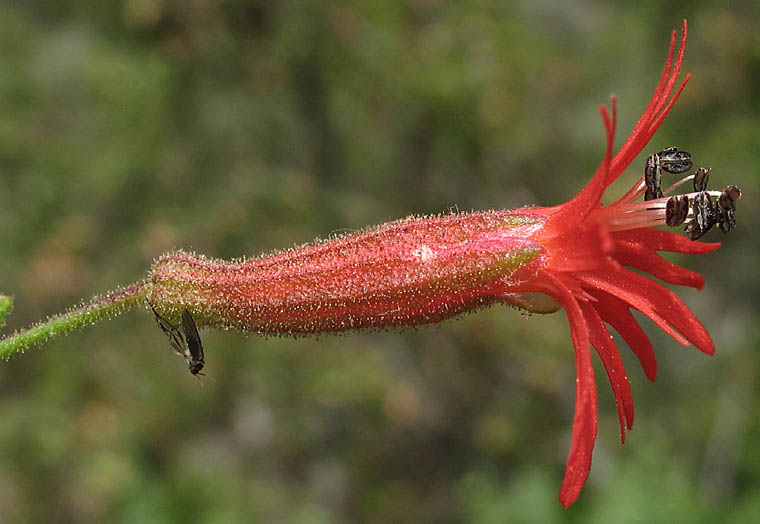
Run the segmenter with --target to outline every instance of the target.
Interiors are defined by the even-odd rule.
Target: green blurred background
[[[529,316],[498,306],[433,328],[293,340],[204,331],[208,374],[203,388],[171,350],[150,315],[140,309],[0,364],[0,522],[382,523],[387,522],[757,522],[760,514],[760,389],[757,176],[760,159],[760,3],[640,2],[625,8],[592,1],[409,1],[361,2],[174,0],[0,2],[0,291],[17,297],[6,331],[19,328],[91,296],[143,278],[154,256],[180,247],[219,257],[248,256],[412,214],[561,203],[582,187],[598,165],[605,141],[597,108],[614,92],[620,100],[619,137],[626,136],[653,90],[665,58],[670,31],[688,17],[690,32],[685,69],[695,76],[648,151],[676,144],[713,169],[713,187],[737,182],[744,191],[737,230],[717,254],[677,259],[706,276],[705,291],[678,290],[716,339],[717,354],[710,358],[673,341],[645,322],[659,355],[659,380],[650,385],[626,348],[622,348],[638,408],[635,428],[621,447],[615,405],[599,366],[600,432],[589,482],[576,505],[564,511],[556,500],[570,439],[574,397],[574,363],[565,315]],[[642,156],[623,177],[628,186],[641,174]]]

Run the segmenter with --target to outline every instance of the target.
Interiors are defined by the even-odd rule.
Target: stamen
[[[693,180],[695,174],[691,174],[681,179],[673,184],[663,191],[664,195],[667,195],[672,193],[679,187],[689,181]]]
[[[639,202],[626,205],[612,206],[605,208],[610,210],[606,222],[609,228],[613,231],[627,230],[662,225],[665,221],[667,199],[652,200],[654,201]]]
[[[735,203],[741,196],[741,190],[736,186],[730,185],[725,188],[718,198],[716,208],[719,228],[724,234],[729,232],[736,226],[735,213]]]
[[[649,214],[643,216],[630,214],[643,210],[631,205],[618,209],[619,213],[608,222],[617,230],[643,226],[652,220],[673,227],[683,224],[687,218],[693,217],[686,225],[684,230],[691,240],[696,240],[700,238],[716,225],[726,234],[736,226],[735,203],[741,196],[741,192],[737,186],[727,186],[723,192],[707,191],[707,187],[711,168],[700,167],[692,174],[686,176],[670,186],[664,192],[661,187],[662,172],[681,173],[688,171],[693,165],[691,154],[676,147],[669,147],[657,153],[651,154],[646,158],[643,179],[618,202],[625,202],[627,198],[635,198],[643,192],[646,207],[642,209]],[[694,192],[683,195],[676,195],[666,200],[664,213],[661,212],[662,206],[652,204],[674,191],[691,179]]]
[[[697,240],[710,230],[717,222],[717,214],[715,210],[714,204],[710,195],[707,191],[702,191],[694,198],[692,207],[694,219],[687,224],[684,230],[691,240]]]
[[[666,223],[669,227],[675,227],[683,224],[687,217],[689,212],[689,199],[687,195],[677,195],[668,199],[666,207],[665,219]]]
[[[621,211],[616,214],[624,213],[622,214],[638,213],[647,211],[652,210],[662,210],[666,208],[667,204],[667,200],[663,198],[655,200],[633,203],[627,206],[623,206]]]
[[[604,222],[611,231],[619,231],[665,225],[672,227],[680,226],[690,219],[684,230],[691,240],[696,240],[700,238],[716,225],[725,233],[730,232],[736,226],[735,203],[741,196],[740,188],[732,185],[726,187],[722,192],[706,190],[711,168],[701,167],[676,182],[663,191],[661,187],[662,172],[675,173],[682,173],[691,169],[693,165],[691,154],[674,147],[670,147],[646,157],[644,174],[635,185],[613,204],[600,208],[592,212],[598,220]],[[692,181],[694,192],[666,197],[688,181]],[[644,201],[634,201],[644,194]]]
[[[630,204],[640,197],[645,192],[646,186],[645,182],[644,177],[639,179],[639,182],[630,189],[620,198],[612,205]]]
[[[644,172],[644,178],[646,185],[645,201],[662,198],[663,194],[661,188],[661,168],[658,164],[657,154],[651,154],[646,158]]]
[[[707,168],[701,167],[694,173],[693,178],[693,187],[695,192],[701,192],[706,190],[708,185],[709,175],[711,168]]]
[[[618,220],[613,220],[608,223],[608,226],[611,231],[621,231],[651,227],[663,225],[663,221],[662,217],[648,217],[644,219]]]
[[[694,193],[706,190],[710,172],[712,168],[707,168],[701,167],[693,173],[681,179],[673,184],[663,191],[664,196],[671,193],[676,189],[685,183],[691,180],[693,183]]]
[[[671,146],[657,153],[649,155],[645,162],[644,175],[644,179],[647,189],[645,195],[645,200],[651,200],[664,197],[661,187],[661,178],[663,170],[670,173],[677,174],[687,171],[692,168],[693,163],[690,153],[678,149],[677,147]]]
[[[693,164],[691,154],[685,151],[679,150],[675,147],[671,146],[657,154],[659,166],[664,170],[670,173],[677,174],[690,170]]]

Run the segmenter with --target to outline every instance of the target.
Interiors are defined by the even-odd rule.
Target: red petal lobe
[[[648,228],[641,228],[632,230],[614,232],[613,234],[616,240],[620,240],[641,245],[653,251],[661,251],[674,252],[688,254],[703,254],[712,252],[716,250],[720,247],[721,243],[710,243],[693,241],[679,234],[674,233],[670,231]]]
[[[678,266],[663,258],[650,249],[638,243],[631,243],[618,240],[615,245],[615,258],[622,265],[636,268],[646,272],[653,276],[671,284],[688,286],[701,290],[704,286],[704,279],[700,274]]]
[[[673,333],[672,330],[662,324],[661,319],[665,319],[668,323],[676,329],[690,342],[702,351],[708,354],[714,354],[714,345],[706,329],[696,317],[675,293],[663,286],[643,276],[626,269],[622,269],[618,271],[600,271],[593,274],[582,274],[577,277],[584,282],[617,296],[649,317],[671,336],[677,340],[682,341],[681,337]]]
[[[597,300],[596,308],[602,319],[614,328],[622,337],[637,357],[647,378],[651,381],[656,380],[657,370],[657,363],[653,347],[649,339],[631,313],[627,304],[615,297],[600,290],[595,290],[593,294]]]
[[[587,323],[575,298],[567,286],[557,277],[547,272],[543,272],[547,279],[552,282],[559,294],[556,298],[563,303],[570,325],[576,360],[576,400],[571,447],[568,457],[567,466],[560,491],[559,499],[563,506],[567,507],[577,499],[589,474],[594,443],[597,433],[597,402],[593,368],[591,360],[590,345]]]
[[[580,307],[587,322],[591,344],[593,345],[605,368],[614,396],[619,416],[621,436],[621,441],[625,443],[625,428],[632,429],[634,413],[633,399],[629,381],[617,348],[610,334],[595,308],[587,302],[579,302]]]

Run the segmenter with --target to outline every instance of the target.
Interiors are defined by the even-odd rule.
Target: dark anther
[[[687,224],[684,231],[688,234],[691,240],[696,240],[700,238],[712,228],[717,222],[717,213],[712,199],[708,193],[704,191],[697,194],[694,198],[692,209],[695,218]]]
[[[721,196],[730,199],[731,202],[734,203],[741,197],[741,191],[739,187],[732,185],[728,185],[724,190]]]
[[[724,233],[730,232],[736,226],[735,211],[735,203],[741,196],[741,190],[736,186],[731,185],[726,187],[718,198],[715,207],[719,229]]]
[[[707,188],[709,178],[710,168],[701,167],[694,173],[693,184],[694,191],[697,192],[705,191]]]
[[[700,238],[704,234],[699,231],[696,220],[690,220],[686,225],[684,229],[684,233],[692,240],[696,240]]]
[[[646,158],[644,172],[644,178],[647,189],[645,196],[645,201],[664,197],[661,187],[661,179],[662,171],[676,174],[687,171],[692,168],[693,163],[690,153],[682,151],[675,147],[669,147],[657,153],[651,154]]]
[[[693,164],[690,153],[680,150],[675,147],[669,147],[655,155],[658,157],[658,165],[667,172],[677,174],[690,170]]]
[[[716,215],[714,205],[711,197],[709,193],[705,191],[698,193],[694,199],[693,210],[695,218],[697,221],[700,228],[708,231],[716,222]]]
[[[669,227],[673,227],[681,225],[684,222],[688,215],[689,207],[689,200],[687,195],[677,195],[668,199],[666,206],[666,223]]]
[[[651,154],[646,158],[644,172],[644,178],[647,188],[644,199],[647,201],[663,197],[663,194],[661,188],[661,169],[658,163],[658,158],[657,154]]]

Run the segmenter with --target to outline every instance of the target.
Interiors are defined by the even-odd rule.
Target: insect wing
[[[181,333],[177,328],[172,325],[162,317],[158,313],[151,304],[151,308],[155,316],[155,318],[159,326],[169,339],[171,348],[180,355],[185,356],[186,351],[185,347],[185,343]]]
[[[197,375],[202,369],[204,365],[204,356],[202,344],[198,330],[193,318],[189,311],[185,308],[182,312],[181,324],[190,356],[186,356],[191,373]]]

